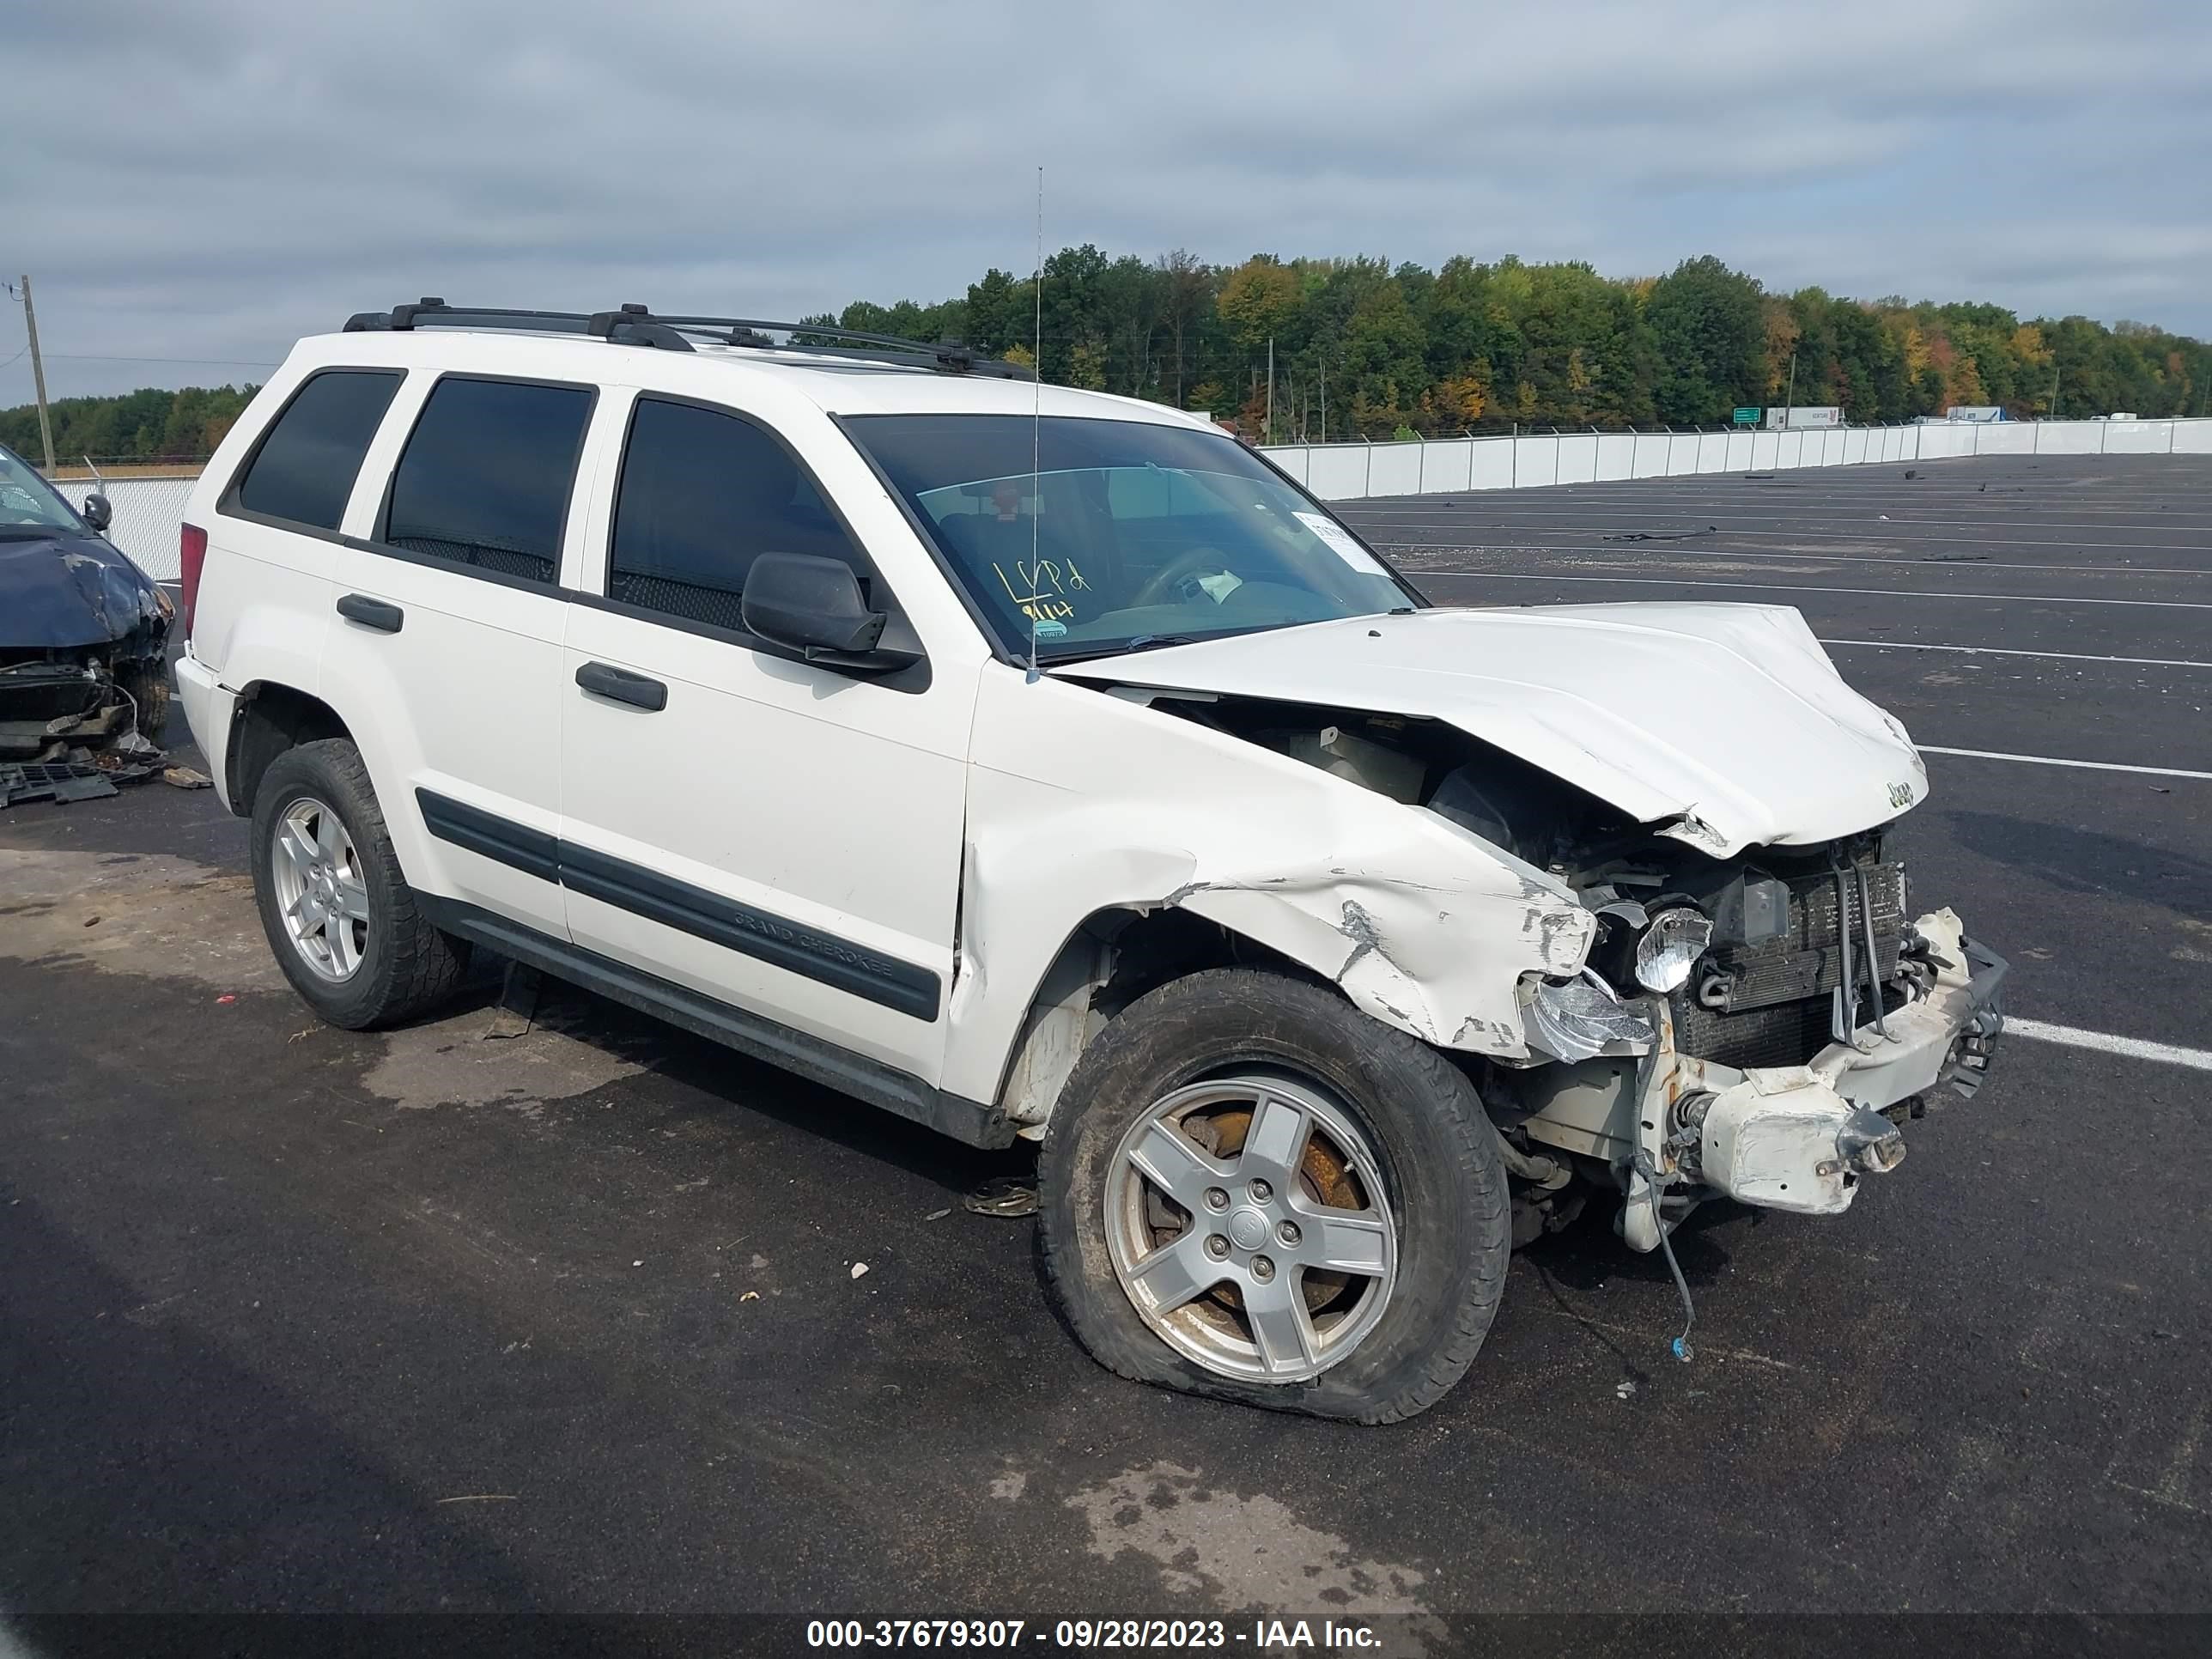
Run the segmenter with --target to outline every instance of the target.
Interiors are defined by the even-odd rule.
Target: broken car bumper
[[[1918,919],[1935,975],[1923,994],[1825,1048],[1803,1066],[1739,1070],[1661,1050],[1653,1056],[1640,1097],[1638,1148],[1687,1186],[1753,1205],[1813,1214],[1838,1213],[1850,1206],[1861,1176],[1893,1169],[1905,1152],[1900,1126],[1921,1097],[1944,1083],[1968,1096],[1979,1085],[2002,1024],[1999,991],[2008,964],[1991,951],[1966,939],[1956,915],[1945,908]],[[1623,1237],[1635,1248],[1649,1250],[1658,1243],[1658,1218],[1639,1176],[1622,1218]]]

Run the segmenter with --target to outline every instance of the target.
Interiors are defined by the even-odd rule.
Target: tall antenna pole
[[[1030,679],[1034,680],[1039,674],[1037,641],[1038,611],[1042,603],[1039,568],[1041,493],[1042,308],[1044,168],[1037,167],[1036,217],[1036,260],[1034,277],[1033,369],[1033,445],[1030,507],[1032,547],[1027,584],[1032,592],[1028,608],[1030,617]]]
[[[29,354],[33,370],[37,410],[46,474],[51,477],[56,471],[46,391],[29,276],[26,273],[20,277],[21,299],[25,309]]]
[[[1271,334],[1268,340],[1266,418],[1264,442],[1272,443],[1273,440],[1273,418],[1274,392],[1274,342]]]

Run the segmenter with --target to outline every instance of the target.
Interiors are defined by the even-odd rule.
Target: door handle
[[[395,634],[402,630],[404,612],[400,606],[357,593],[349,593],[338,599],[335,605],[338,614],[349,620],[378,631]]]
[[[667,688],[663,682],[597,661],[584,664],[575,671],[575,682],[586,692],[650,711],[661,711],[667,704]]]

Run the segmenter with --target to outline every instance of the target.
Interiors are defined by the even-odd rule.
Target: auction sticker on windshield
[[[1389,574],[1382,564],[1348,535],[1342,528],[1322,514],[1298,511],[1294,516],[1349,565],[1363,574],[1386,576]]]

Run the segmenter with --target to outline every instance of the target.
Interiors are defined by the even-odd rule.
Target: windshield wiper
[[[1081,661],[1188,644],[1204,639],[1223,637],[1219,633],[1203,634],[1149,634],[1137,635],[1127,641],[1093,649],[1048,654],[1043,661],[1056,663]]]

